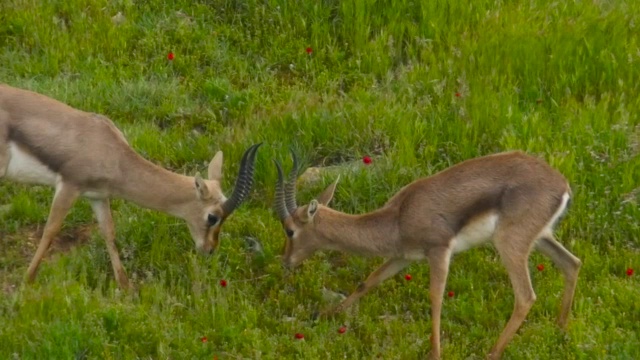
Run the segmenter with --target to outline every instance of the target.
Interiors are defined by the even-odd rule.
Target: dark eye
[[[293,237],[294,233],[294,231],[290,229],[286,229],[286,233],[289,238]]]
[[[212,214],[208,214],[208,216],[207,221],[209,226],[213,226],[214,225],[218,222],[219,218],[216,215]]]

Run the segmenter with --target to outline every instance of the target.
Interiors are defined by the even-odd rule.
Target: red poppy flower
[[[447,294],[447,296],[451,298],[452,297],[454,297],[455,293],[453,291],[449,291]]]
[[[174,60],[175,56],[173,52],[169,52],[167,55],[167,58],[169,61]]]
[[[208,340],[209,339],[205,336],[202,336],[204,337],[200,337],[202,338],[200,339],[202,343],[206,343]]]
[[[313,53],[313,49],[311,47],[307,47],[306,49],[306,53],[309,55],[311,55]]]
[[[372,163],[372,161],[371,157],[367,156],[364,156],[362,160],[365,165],[368,165]]]
[[[543,271],[544,269],[544,264],[540,263],[542,264],[539,264],[536,266],[538,270],[539,271]]]
[[[406,274],[405,277],[406,280],[409,281],[413,278],[412,277],[410,274]]]
[[[221,280],[220,281],[220,286],[225,287],[227,286],[227,281],[223,279]]]
[[[630,277],[631,276],[634,274],[634,269],[630,268],[629,267],[626,271],[626,275]]]
[[[456,92],[455,95],[457,97],[461,97],[461,93],[460,92]]]
[[[296,339],[304,339],[304,335],[301,333],[296,333],[295,336]]]
[[[342,334],[346,332],[347,329],[346,326],[343,326],[338,329],[338,333]]]

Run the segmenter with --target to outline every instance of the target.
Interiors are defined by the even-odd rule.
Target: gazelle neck
[[[197,201],[194,178],[174,173],[154,164],[140,156],[136,153],[123,168],[127,169],[126,179],[118,183],[114,189],[114,195],[146,208],[164,212],[182,218],[186,206]]]
[[[323,207],[314,218],[315,226],[319,234],[326,240],[327,249],[345,251],[357,254],[364,254],[374,256],[383,256],[387,257],[398,252],[399,235],[397,217],[394,213],[395,209],[385,207],[362,215],[352,215],[336,211],[327,207]]]

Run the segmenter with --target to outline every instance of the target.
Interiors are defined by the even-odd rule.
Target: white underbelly
[[[13,142],[9,142],[8,151],[9,149],[9,162],[6,169],[5,178],[22,183],[56,186],[55,185],[58,174],[52,171],[45,165],[32,155],[22,150]]]
[[[452,240],[452,247],[453,253],[458,253],[487,242],[494,236],[499,216],[495,213],[491,212],[475,218],[461,229]]]

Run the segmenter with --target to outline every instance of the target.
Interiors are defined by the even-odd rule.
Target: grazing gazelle
[[[88,198],[106,243],[117,282],[121,288],[129,288],[129,283],[115,244],[115,232],[109,202],[110,197],[123,198],[144,207],[165,212],[185,220],[197,248],[207,254],[217,247],[220,228],[225,220],[247,196],[252,185],[253,170],[256,152],[260,144],[253,145],[244,153],[234,191],[228,200],[221,191],[223,152],[216,153],[208,167],[208,181],[198,175],[190,177],[171,172],[144,159],[129,146],[124,136],[109,119],[103,116],[78,110],[43,95],[0,84],[0,177],[24,183],[55,186],[55,193],[50,211],[39,245],[26,274],[27,281],[33,282],[40,263],[55,236],[59,231],[66,215],[78,197]]]
[[[298,165],[294,154],[294,164],[285,186],[281,165],[276,161],[279,177],[275,197],[275,210],[283,225],[287,236],[283,259],[285,266],[295,267],[318,250],[325,249],[389,258],[386,262],[369,276],[357,289],[330,313],[340,312],[352,304],[371,289],[415,261],[427,260],[430,265],[430,292],[432,323],[431,358],[440,358],[440,322],[443,294],[452,255],[491,240],[498,252],[509,274],[515,295],[515,306],[511,317],[490,353],[488,358],[499,358],[530,310],[536,298],[528,272],[528,257],[533,246],[551,259],[565,274],[565,288],[558,322],[561,327],[566,326],[571,307],[581,262],[553,238],[553,227],[566,210],[571,194],[567,180],[557,171],[544,162],[521,152],[508,152],[473,159],[460,163],[433,176],[417,180],[403,188],[381,208],[363,215],[349,215],[327,207],[335,191],[337,180],[307,205],[298,207],[296,203],[295,187]]]

